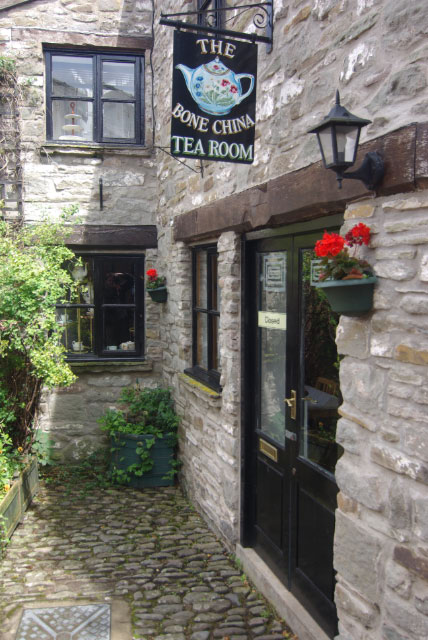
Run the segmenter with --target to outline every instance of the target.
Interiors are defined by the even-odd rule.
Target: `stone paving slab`
[[[139,490],[128,488],[97,488],[83,494],[78,487],[50,486],[42,483],[40,491],[12,539],[0,564],[0,637],[5,640],[14,640],[24,609],[115,603],[122,602],[122,613],[112,617],[112,640],[136,640],[140,638],[159,640],[282,640],[293,637],[284,622],[278,619],[262,597],[252,587],[233,562],[225,547],[208,528],[204,521],[175,487]]]

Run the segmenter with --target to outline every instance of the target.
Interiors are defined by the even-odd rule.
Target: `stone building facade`
[[[39,424],[54,439],[56,454],[73,456],[96,448],[101,442],[97,419],[116,399],[120,389],[138,379],[149,385],[171,385],[181,420],[179,454],[183,463],[180,483],[215,531],[236,551],[248,572],[271,598],[301,639],[335,637],[339,640],[420,640],[428,635],[427,383],[428,263],[428,92],[427,49],[428,11],[422,0],[274,0],[274,42],[272,51],[258,44],[258,66],[255,159],[253,165],[186,160],[186,167],[168,154],[171,103],[172,29],[159,24],[160,14],[196,9],[196,1],[103,0],[91,3],[78,0],[0,2],[0,35],[3,53],[14,58],[25,90],[21,110],[22,209],[26,220],[36,220],[44,211],[56,214],[63,205],[79,203],[82,228],[72,246],[83,251],[145,255],[146,266],[155,266],[168,280],[168,302],[158,306],[145,297],[145,350],[142,358],[81,359],[73,364],[79,379],[72,388],[46,396]],[[252,320],[255,254],[269,253],[271,239],[323,232],[329,223],[345,232],[360,221],[371,227],[372,239],[366,255],[377,276],[373,312],[357,318],[341,317],[335,336],[340,358],[341,417],[337,424],[336,440],[343,449],[334,473],[338,488],[332,560],[336,576],[337,631],[326,625],[294,581],[301,567],[291,563],[291,580],[276,572],[289,589],[276,588],[275,565],[254,542],[257,517],[263,517],[263,483],[254,487],[253,472],[262,473],[268,487],[271,466],[252,465],[262,455],[252,449],[254,370],[258,356],[252,353]],[[135,146],[46,139],[46,73],[44,51],[145,53],[144,142]],[[367,151],[381,151],[385,161],[385,178],[376,192],[368,192],[360,182],[345,180],[339,192],[334,176],[321,166],[315,138],[305,133],[330,110],[337,86],[347,109],[373,122],[364,130],[359,161]],[[215,246],[221,300],[218,330],[218,385],[209,385],[191,375],[195,354],[194,300],[192,266],[198,251]],[[298,522],[300,548],[308,547],[308,565],[317,559],[310,549],[323,550],[324,531],[315,516],[312,522]],[[292,514],[300,485],[298,464],[285,473]],[[232,28],[241,31],[253,31],[252,18],[244,11]],[[287,521],[292,540],[297,525]],[[146,239],[156,225],[156,241]],[[290,322],[299,311],[289,308]]]

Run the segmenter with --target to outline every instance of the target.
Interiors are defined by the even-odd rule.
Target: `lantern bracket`
[[[362,164],[356,171],[343,173],[339,170],[336,170],[339,188],[342,189],[342,179],[356,179],[362,181],[365,186],[368,190],[375,190],[382,180],[384,175],[384,164],[382,156],[376,151],[372,152],[368,152],[365,156]]]

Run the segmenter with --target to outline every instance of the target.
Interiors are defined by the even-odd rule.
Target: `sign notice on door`
[[[283,313],[259,311],[258,314],[258,326],[264,328],[286,330],[286,320],[287,314]]]

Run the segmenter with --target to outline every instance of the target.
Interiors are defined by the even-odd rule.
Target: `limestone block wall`
[[[78,146],[46,142],[45,73],[43,44],[71,47],[102,48],[124,48],[140,51],[152,40],[152,0],[97,0],[90,2],[79,0],[37,0],[0,11],[0,53],[15,59],[22,92],[20,115],[23,214],[27,223],[38,219],[46,213],[57,216],[65,205],[78,204],[81,224],[90,225],[156,225],[157,195],[157,175],[152,149],[152,76],[150,70],[150,49],[145,53],[145,122],[146,148],[112,147],[84,143]],[[163,347],[160,342],[161,309],[147,297],[145,306],[146,320],[146,362],[135,364],[88,365],[74,368],[79,380],[71,387],[45,395],[39,422],[43,432],[53,440],[53,452],[55,456],[76,457],[90,452],[105,442],[96,421],[107,407],[113,405],[122,387],[133,383],[137,377],[152,385],[160,382],[160,366]],[[146,257],[149,265],[156,264],[157,251],[149,250]],[[103,180],[103,207],[100,206],[99,179]]]
[[[236,233],[225,232],[217,240],[219,284],[221,291],[221,309],[219,335],[222,394],[217,393],[198,383],[182,373],[185,368],[192,366],[191,352],[192,330],[191,305],[191,250],[182,243],[173,244],[169,258],[174,265],[174,274],[172,283],[168,285],[168,299],[161,325],[165,346],[162,363],[163,380],[173,389],[177,410],[181,417],[179,445],[179,456],[182,463],[180,478],[182,486],[216,531],[230,544],[236,542],[239,536],[240,464],[240,292],[240,240]]]
[[[373,233],[368,259],[375,266],[378,282],[375,292],[374,313],[366,318],[341,318],[337,334],[338,350],[344,356],[340,369],[341,390],[344,398],[337,436],[345,451],[337,466],[336,477],[340,489],[336,523],[334,560],[338,580],[336,595],[339,617],[340,640],[384,639],[389,640],[421,640],[428,636],[428,382],[428,248],[428,191],[415,194],[381,198],[353,204],[346,210],[344,231],[357,222],[369,224]]]
[[[272,53],[267,53],[265,44],[258,44],[258,67],[255,158],[252,166],[203,161],[203,173],[194,173],[166,154],[158,152],[159,199],[160,215],[171,221],[177,215],[311,164],[320,159],[316,137],[306,131],[320,121],[333,108],[335,91],[339,88],[342,102],[352,113],[373,121],[362,133],[362,142],[375,138],[409,123],[426,120],[428,92],[426,33],[428,29],[428,17],[425,0],[331,0],[275,0],[274,43]],[[171,98],[172,54],[173,29],[159,24],[160,12],[189,11],[197,3],[190,1],[165,0],[156,4],[154,65],[155,77],[161,79],[156,86],[156,119],[155,136],[157,145],[169,147]],[[242,12],[238,22],[228,27],[239,30],[254,31],[251,12]],[[190,168],[200,172],[200,161],[186,160]]]
[[[63,0],[39,0],[0,11],[0,54],[12,57],[16,62],[19,79],[24,94],[20,111],[21,147],[24,186],[22,198],[25,220],[38,220],[45,212],[56,216],[65,205],[78,204],[82,224],[154,224],[157,204],[156,167],[149,149],[104,149],[85,143],[79,148],[46,143],[45,76],[43,44],[86,47],[141,48],[151,35],[152,25],[152,0],[98,0],[94,2]],[[145,81],[145,119],[146,145],[152,146],[152,77],[150,71],[150,54],[147,50]],[[100,208],[99,179],[103,180],[103,209]]]
[[[108,439],[100,428],[98,420],[108,408],[116,407],[121,390],[138,382],[142,386],[154,387],[161,384],[161,374],[159,368],[150,361],[137,363],[115,363],[98,365],[91,363],[81,363],[72,369],[79,379],[69,387],[57,390],[53,393],[48,391],[44,393],[38,418],[38,426],[50,452],[50,456],[53,461],[64,460],[76,460],[107,447]]]

